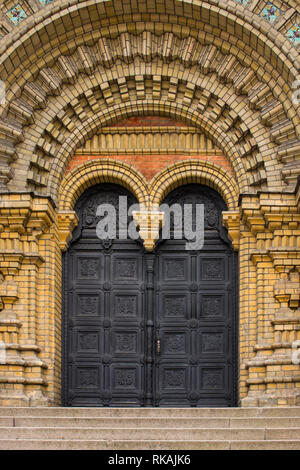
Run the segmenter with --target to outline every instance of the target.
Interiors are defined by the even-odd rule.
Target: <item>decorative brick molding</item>
[[[94,184],[101,182],[110,182],[119,184],[130,190],[136,197],[142,207],[148,207],[149,209],[158,208],[160,204],[168,193],[175,188],[184,184],[195,183],[205,184],[220,192],[230,210],[236,210],[238,203],[238,198],[239,194],[237,185],[233,178],[222,168],[208,161],[196,160],[190,159],[190,160],[178,162],[164,169],[159,173],[148,183],[143,176],[137,170],[122,162],[111,159],[96,160],[88,161],[81,165],[74,168],[71,172],[67,173],[62,183],[59,193],[60,204],[59,205],[60,210],[65,211],[73,210],[76,201],[86,188]]]
[[[222,217],[223,221],[223,225],[227,228],[229,237],[232,242],[232,243],[234,250],[238,251],[239,247],[240,235],[240,215],[239,211],[226,211],[228,212],[223,212]]]
[[[192,160],[175,163],[163,170],[154,177],[150,183],[149,187],[151,204],[155,207],[158,207],[168,193],[175,188],[184,184],[195,183],[204,184],[214,189],[220,193],[226,203],[229,210],[236,210],[238,205],[239,190],[236,182],[232,176],[225,171],[225,169],[210,162],[191,159]]]
[[[164,155],[168,154],[179,155],[202,155],[222,155],[222,151],[218,149],[212,141],[204,134],[194,127],[189,127],[178,121],[175,126],[148,126],[124,127],[121,125],[103,128],[100,132],[85,142],[83,147],[77,149],[76,155],[107,155],[111,154],[116,155],[138,154],[151,155]],[[145,121],[147,118],[156,118],[156,121],[163,123],[173,120],[157,116],[145,116]]]
[[[93,70],[99,85],[93,86],[89,81],[79,79],[70,104],[68,87],[64,86],[61,72],[55,71],[56,81],[49,83],[58,87],[51,92],[61,94],[60,113],[56,113],[56,98],[50,100],[46,110],[41,112],[46,125],[37,142],[27,141],[17,144],[18,151],[26,155],[25,148],[32,148],[32,155],[29,161],[15,163],[15,179],[20,171],[24,172],[24,164],[28,167],[27,184],[39,193],[49,194],[56,200],[58,186],[67,165],[76,148],[82,145],[89,136],[103,126],[133,114],[137,115],[162,113],[185,120],[199,129],[218,145],[231,163],[236,176],[243,191],[262,189],[290,185],[292,190],[297,174],[297,142],[295,131],[291,122],[285,139],[281,129],[282,125],[286,130],[286,115],[281,103],[275,100],[269,86],[256,81],[253,74],[241,64],[236,63],[235,76],[230,77],[224,82],[221,75],[231,71],[233,65],[228,63],[227,56],[223,56],[221,67],[218,59],[206,70],[204,63],[197,78],[188,66],[185,82],[181,84],[176,75],[180,74],[180,64],[166,72],[169,76],[163,80],[159,99],[155,99],[153,84],[158,64],[152,63],[152,84],[142,73],[143,63],[132,65],[132,72],[125,76],[127,85],[132,89],[130,96],[123,100],[117,77],[123,72],[113,65],[109,69],[110,80],[103,72]],[[214,70],[226,67],[219,77],[220,83],[212,93],[206,75]],[[248,92],[254,89],[255,101],[254,110],[247,99],[238,96]],[[188,101],[180,92],[180,86],[188,89],[193,86],[193,93]],[[137,77],[143,77],[144,89],[143,95],[138,90]],[[234,108],[241,99],[245,102],[238,113]],[[269,125],[275,133],[274,140],[266,129]],[[203,55],[214,49],[210,45],[204,48]],[[82,92],[86,97],[84,106],[80,103]],[[285,148],[288,144],[290,148],[289,155],[285,156]],[[4,130],[8,144],[11,137]],[[4,153],[9,156],[11,152],[10,146]],[[231,82],[233,82],[235,93],[232,92]],[[256,91],[260,93],[257,101]],[[279,130],[278,144],[276,135]],[[261,117],[257,121],[258,111]],[[74,64],[79,59],[73,58]],[[262,142],[261,138],[263,133],[265,137]],[[223,98],[226,94],[226,105]],[[174,80],[178,80],[175,88]],[[97,98],[97,104],[92,103]]]
[[[55,219],[54,209],[47,199],[35,199],[29,195],[14,194],[1,197],[0,206],[0,222],[2,227],[0,249],[0,270],[2,278],[0,282],[0,292],[2,307],[0,314],[0,339],[5,343],[6,353],[5,363],[0,364],[0,405],[44,405],[48,403],[46,392],[48,385],[48,377],[52,384],[51,373],[47,370],[53,368],[51,360],[47,355],[47,351],[43,350],[44,357],[40,358],[41,347],[47,339],[42,337],[51,324],[51,303],[56,299],[51,300],[51,295],[56,293],[48,291],[45,282],[41,290],[41,283],[51,271],[47,261],[51,255],[51,244],[47,246],[45,251],[45,240],[48,239]],[[40,314],[44,315],[45,307],[49,301],[49,308],[44,319],[45,330],[39,331]],[[52,347],[49,340],[48,347]]]
[[[0,71],[7,82],[7,101],[2,110],[2,122],[0,127],[2,184],[23,190],[28,187],[37,193],[50,195],[57,201],[57,192],[63,173],[74,152],[102,126],[133,115],[164,114],[179,118],[201,130],[218,145],[231,163],[242,192],[280,188],[293,192],[298,172],[299,150],[298,138],[299,122],[296,109],[291,105],[291,86],[297,75],[297,55],[292,43],[287,46],[283,40],[285,55],[276,47],[270,48],[271,41],[266,36],[265,49],[257,46],[255,29],[252,29],[253,43],[247,46],[246,36],[241,33],[245,40],[236,47],[236,38],[223,31],[216,32],[216,19],[210,12],[215,10],[214,1],[203,5],[202,10],[196,5],[176,5],[170,0],[164,6],[167,13],[148,14],[148,21],[139,23],[138,19],[144,9],[144,5],[116,5],[112,2],[96,2],[100,16],[89,16],[90,30],[73,40],[71,30],[60,46],[53,46],[50,53],[51,42],[41,39],[40,46],[43,50],[43,61],[34,58],[34,50],[22,53],[30,55],[30,61],[20,65],[12,50],[10,58],[3,52],[3,67]],[[224,26],[226,30],[228,15],[244,15],[245,9],[231,1],[218,3],[218,15],[227,17]],[[59,6],[55,2],[42,11],[41,20],[55,10],[61,20],[69,21],[70,12],[64,11],[64,2]],[[83,4],[77,1],[73,12],[93,8],[90,2]],[[253,15],[253,25],[257,19],[262,35],[266,21]],[[118,11],[119,26],[109,24],[114,11]],[[16,37],[31,22],[26,19],[16,29]],[[248,14],[240,24],[241,31],[247,30]],[[135,22],[131,21],[131,10],[137,8]],[[105,28],[98,27],[106,14],[107,20]],[[183,15],[186,21],[186,27],[179,26]],[[38,28],[42,37],[43,26],[41,22]],[[204,27],[200,20],[212,23]],[[170,28],[169,16],[174,9]],[[14,77],[12,85],[8,74]],[[126,23],[122,15],[126,10]],[[207,18],[203,13],[203,9],[208,12]],[[115,6],[110,11],[109,4]]]
[[[231,32],[229,28],[230,23],[228,17],[235,21],[239,21],[241,28],[240,36],[242,40],[249,40],[246,36],[246,30],[251,26],[255,33],[260,32],[267,38],[268,31],[272,42],[278,41],[278,48],[282,45],[291,25],[298,21],[297,14],[297,0],[274,0],[275,4],[280,4],[283,14],[279,22],[269,24],[262,18],[261,11],[266,2],[262,0],[249,0],[242,2],[238,0],[208,0],[202,8],[198,5],[183,1],[183,5],[176,5],[170,0],[163,3],[157,3],[153,0],[152,12],[159,12],[168,15],[185,15],[190,18],[197,19],[201,17],[203,21],[218,27],[222,25],[224,31]],[[40,0],[39,4],[37,0],[18,0],[26,14],[25,20],[18,22],[18,28],[9,20],[5,14],[15,4],[10,0],[4,0],[1,10],[3,21],[1,34],[3,36],[12,30],[16,39],[26,36],[31,37],[36,31],[40,31],[50,18],[55,14],[61,19],[63,25],[67,25],[70,21],[76,26],[73,16],[76,12],[80,18],[81,9],[87,7],[89,12],[83,20],[91,22],[98,22],[97,16],[103,17],[116,15],[120,18],[124,14],[136,15],[143,12],[145,17],[146,11],[142,2],[117,4],[112,1],[102,0],[94,1],[74,0],[55,2],[55,0]],[[92,9],[94,14],[89,13],[96,2],[97,7]],[[278,31],[284,34],[278,38]],[[72,15],[68,9],[71,5]],[[47,10],[43,7],[47,3]],[[48,34],[49,40],[52,35]],[[35,24],[39,26],[34,28]]]
[[[147,183],[142,175],[138,171],[124,163],[114,160],[106,159],[99,161],[89,161],[77,167],[65,176],[60,189],[59,204],[60,211],[68,211],[73,210],[75,203],[85,189],[95,184],[102,182],[109,182],[119,184],[125,187],[134,194],[142,206],[148,207],[148,198]]]
[[[253,240],[252,248],[249,253],[252,265],[255,270],[254,281],[255,293],[252,297],[255,307],[252,326],[255,331],[252,357],[247,359],[242,366],[246,373],[246,393],[242,400],[243,406],[275,406],[300,405],[300,392],[299,388],[300,376],[299,364],[293,363],[293,342],[299,340],[299,324],[300,320],[299,301],[299,280],[300,252],[296,242],[300,235],[300,224],[299,203],[296,198],[288,195],[272,194],[261,194],[259,198],[244,197],[242,201],[241,223],[245,223],[246,230],[241,230],[241,243],[244,237]],[[246,260],[241,262],[248,266],[250,278],[252,269]],[[242,287],[244,274],[241,274],[241,291]],[[251,312],[248,316],[251,325]],[[247,228],[252,234],[247,234]]]
[[[146,249],[152,250],[163,218],[158,206],[170,191],[183,184],[198,183],[212,187],[222,195],[228,210],[223,213],[223,223],[239,256],[239,396],[241,406],[275,406],[300,405],[300,366],[292,360],[295,341],[300,341],[299,246],[300,229],[299,142],[299,108],[292,102],[292,84],[299,76],[300,61],[296,45],[286,36],[298,19],[296,0],[273,0],[280,11],[276,18],[262,17],[262,0],[248,0],[246,7],[232,0],[209,0],[202,2],[152,1],[151,6],[141,1],[66,0],[56,1],[44,7],[35,0],[19,0],[25,13],[15,26],[7,15],[0,28],[0,77],[6,84],[6,99],[0,108],[0,341],[5,342],[6,362],[0,365],[0,405],[60,405],[62,337],[61,333],[62,259],[78,220],[73,206],[87,188],[101,182],[119,183],[134,194],[142,207],[136,217]],[[136,155],[143,158],[146,149],[149,160],[166,154],[178,160],[147,173],[127,157]],[[150,120],[168,119],[173,124],[160,130],[161,143],[156,144],[155,127],[139,126],[121,131],[122,123],[146,117]],[[201,158],[199,151],[205,150],[202,156],[221,157],[223,161]],[[15,6],[5,0],[3,15]],[[78,156],[98,157],[78,162]],[[199,140],[193,147],[190,136]]]

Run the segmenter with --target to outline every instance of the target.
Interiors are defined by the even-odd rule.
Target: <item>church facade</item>
[[[1,7],[0,52],[1,103],[0,108],[0,406],[276,406],[300,406],[300,107],[299,55],[300,13],[297,0],[123,0],[4,0]],[[165,218],[162,204],[203,203],[205,243],[201,249],[185,250],[182,240],[160,240]],[[117,208],[121,195],[140,206],[132,216],[139,229],[139,240],[101,239],[96,236],[97,205],[108,202]]]

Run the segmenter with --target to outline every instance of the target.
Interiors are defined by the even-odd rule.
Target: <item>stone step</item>
[[[79,441],[75,440],[28,440],[15,440],[5,439],[0,441],[0,450],[165,450],[259,450],[300,450],[300,440],[284,441],[279,440],[267,441],[266,440],[240,441],[217,440],[213,441],[202,440],[178,441],[175,440],[171,441],[137,441],[127,440],[115,441],[83,440]]]
[[[89,428],[93,427],[104,428],[161,428],[166,427],[174,429],[179,428],[191,428],[195,429],[204,428],[288,428],[300,428],[300,418],[288,418],[284,417],[266,418],[259,418],[255,417],[245,418],[210,418],[206,417],[192,418],[193,417],[185,418],[180,417],[176,418],[147,418],[141,417],[135,418],[127,417],[123,418],[105,417],[97,417],[99,418],[89,417],[84,418],[78,417],[20,417],[0,418],[0,427],[58,427],[64,427],[68,428],[73,427],[80,428],[85,427]]]
[[[288,417],[256,417],[252,418],[229,418],[230,423],[230,427],[235,428],[300,428],[300,418]]]
[[[121,417],[140,418],[138,417],[157,418],[163,418],[176,417],[189,418],[204,417],[226,418],[242,417],[246,418],[251,417],[283,417],[300,418],[300,407],[264,408],[81,408],[49,407],[36,408],[28,407],[18,407],[14,408],[8,407],[0,407],[0,417],[9,417],[13,416],[18,417],[73,417],[84,418],[91,417],[95,418],[102,417],[113,417],[117,418]]]
[[[138,429],[134,428],[100,428],[96,427],[90,428],[58,427],[54,428],[48,427],[2,427],[0,430],[0,439],[25,439],[39,439],[92,440],[160,440],[228,440],[300,440],[300,428],[275,428],[271,429],[257,428],[205,428],[199,429],[183,428],[179,429],[165,428],[142,428]]]
[[[230,444],[230,450],[300,450],[300,440],[291,440],[287,441],[277,440],[266,440],[264,441],[232,441]]]
[[[34,439],[23,440],[25,439],[15,440],[6,439],[4,440],[0,440],[0,450],[230,450],[230,441],[184,441],[180,440],[166,441],[144,441],[140,440],[136,441],[128,440],[116,441],[84,440],[80,441],[76,440],[42,440]],[[300,440],[298,449],[300,449]]]
[[[5,418],[1,417],[0,420],[0,427],[10,427],[14,426],[14,418],[12,417]]]
[[[145,418],[141,417],[137,418],[115,418],[111,417],[99,418],[59,418],[55,417],[41,418],[25,418],[21,417],[14,419],[14,426],[17,427],[63,427],[90,428],[94,427],[99,428],[118,428],[137,429],[144,428],[159,429],[164,428],[175,429],[190,428],[194,429],[205,428],[229,428],[230,420],[227,418]]]
[[[0,410],[0,449],[15,450],[19,449],[30,450],[81,450],[85,449],[98,450],[246,450],[300,450],[300,408],[180,408],[21,408],[2,408]]]

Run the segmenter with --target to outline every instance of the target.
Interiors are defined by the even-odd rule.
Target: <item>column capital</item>
[[[74,229],[78,224],[79,220],[77,215],[75,211],[59,211],[57,214],[57,223],[59,239],[59,245],[62,251],[66,251],[69,243],[72,237],[72,233]]]
[[[139,234],[143,241],[145,249],[148,251],[153,251],[155,247],[155,243],[159,236],[159,230],[162,225],[164,221],[164,213],[154,210],[143,210],[139,211],[135,211],[132,213],[134,221],[139,228]]]
[[[236,252],[239,248],[240,232],[240,215],[239,211],[225,211],[223,212],[222,213],[222,221],[223,225],[227,228],[229,237],[232,242],[233,247]]]

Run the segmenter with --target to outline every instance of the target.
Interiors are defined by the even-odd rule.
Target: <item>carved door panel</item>
[[[117,195],[130,195],[121,188],[103,184],[100,188],[94,188],[85,195],[76,208],[80,218],[80,223],[73,236],[73,242],[65,257],[65,361],[66,365],[64,374],[66,382],[65,386],[64,403],[69,406],[142,406],[144,398],[144,379],[145,325],[144,319],[145,311],[144,285],[145,271],[142,245],[130,240],[108,240],[101,242],[96,235],[96,206],[102,202],[114,204],[117,208]]]
[[[156,319],[155,324],[156,344],[155,371],[156,391],[155,400],[156,406],[233,406],[235,402],[234,383],[234,359],[235,349],[233,338],[235,328],[231,316],[233,310],[232,287],[231,279],[233,270],[233,259],[222,245],[208,245],[199,253],[185,251],[184,245],[181,241],[165,242],[157,257],[156,298]],[[156,350],[159,341],[160,351]]]
[[[205,207],[205,243],[201,250],[186,250],[186,241],[173,239],[158,244],[156,255],[155,280],[155,325],[156,345],[155,368],[155,406],[234,406],[236,402],[236,375],[237,371],[236,332],[236,259],[221,223],[221,211],[225,209],[224,203],[214,191],[199,185],[189,185],[174,191],[168,196],[165,202],[171,205],[175,203],[180,205],[202,203]]]
[[[68,338],[68,404],[74,406],[127,405],[141,405],[143,400],[144,329],[143,318],[143,259],[137,252],[135,244],[128,243],[124,251],[124,242],[118,246],[118,242],[114,242],[113,254],[104,250],[95,242],[78,242],[70,252],[68,262],[68,272],[72,274],[67,283],[72,286],[68,291],[68,317],[67,322]]]
[[[199,186],[191,185],[172,192],[166,200],[170,205],[175,201],[180,204],[201,202],[205,204],[205,243],[203,249],[194,251],[186,250],[185,240],[170,240],[158,242],[155,253],[145,253],[142,243],[130,240],[108,240],[101,242],[96,235],[96,209],[99,203],[112,203],[117,208],[119,195],[128,195],[130,205],[135,199],[124,189],[114,185],[99,185],[89,190],[79,200],[76,207],[80,222],[73,235],[72,243],[64,258],[64,338],[63,403],[68,406],[234,406],[236,402],[236,305],[235,259],[232,249],[220,224],[220,215],[223,208],[221,198],[212,191]]]
[[[192,382],[192,378],[190,373],[191,341],[192,336],[189,327],[189,321],[191,317],[191,296],[190,287],[191,259],[180,242],[166,242],[163,249],[157,254],[156,263],[156,317],[155,321],[156,335],[156,344],[160,344],[160,351],[156,348],[155,374],[156,380],[156,406],[188,405]]]

